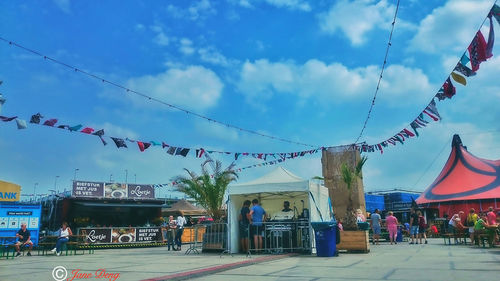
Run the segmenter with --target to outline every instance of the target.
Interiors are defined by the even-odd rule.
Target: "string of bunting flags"
[[[141,153],[153,146],[157,146],[166,149],[166,153],[175,156],[187,157],[189,153],[198,158],[202,158],[206,153],[211,154],[216,153],[226,155],[233,155],[235,161],[243,157],[251,157],[265,161],[269,159],[274,159],[263,164],[276,163],[295,158],[315,153],[323,148],[318,148],[304,151],[292,152],[265,153],[263,152],[254,153],[246,152],[230,152],[226,151],[210,150],[202,148],[195,149],[186,147],[173,146],[163,141],[146,141],[134,140],[129,138],[109,137],[118,148],[128,148],[131,143],[136,144]],[[59,120],[55,118],[47,119],[43,120],[44,118],[40,112],[31,116],[29,123],[32,124],[67,130],[71,132],[77,132],[89,135],[94,135],[100,138],[103,145],[107,145],[108,143],[105,138],[105,133],[104,129],[95,129],[91,127],[87,127],[81,124],[73,125],[58,125]],[[12,117],[0,116],[0,121],[6,122],[15,121],[18,129],[26,129],[28,125],[26,121],[15,116]],[[263,165],[259,164],[254,167]],[[5,100],[3,98],[3,104]]]
[[[488,40],[486,41],[482,33],[480,28],[476,33],[470,44],[461,57],[454,68],[430,102],[426,107],[409,125],[393,136],[377,144],[369,145],[365,143],[359,144],[355,144],[357,149],[361,152],[372,152],[379,151],[382,155],[384,150],[390,145],[394,146],[399,143],[403,145],[405,141],[411,138],[418,137],[419,133],[417,129],[425,128],[431,122],[437,122],[442,119],[438,111],[436,103],[436,98],[439,102],[451,99],[456,93],[456,88],[451,80],[464,86],[468,85],[465,77],[469,78],[475,76],[480,67],[480,64],[493,56],[492,50],[494,43],[494,27],[492,18],[494,17],[500,26],[500,7],[495,3],[485,19],[489,19],[489,29]]]

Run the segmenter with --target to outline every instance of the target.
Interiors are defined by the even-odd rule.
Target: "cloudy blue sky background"
[[[225,122],[264,133],[320,146],[353,143],[360,131],[374,92],[384,55],[396,1],[382,0],[330,1],[280,0],[174,1],[3,1],[0,5],[0,36],[19,43],[42,53],[165,101]],[[1,42],[0,47],[0,91],[8,100],[2,110],[2,115],[17,115],[26,119],[36,112],[72,125],[80,123],[97,129],[104,128],[108,136],[128,137],[133,139],[163,141],[175,146],[246,152],[288,152],[304,150],[302,146],[270,140],[214,124],[128,94],[111,86],[66,69]],[[470,42],[494,1],[401,1],[387,67],[375,107],[362,140],[376,144],[390,137],[409,124],[433,97]],[[183,172],[182,168],[197,169],[202,161],[191,154],[186,158],[169,156],[162,148],[154,147],[142,153],[133,144],[127,149],[118,149],[111,143],[104,147],[97,137],[32,125],[26,130],[17,130],[14,123],[1,123],[0,128],[0,179],[21,184],[25,193],[33,193],[34,183],[39,183],[38,194],[54,188],[55,177],[59,176],[56,189],[69,188],[77,167],[77,179],[101,181],[109,180],[124,181],[128,169],[128,182],[149,183],[165,183]],[[459,133],[471,152],[483,158],[500,159],[500,111],[498,107],[500,95],[500,48],[494,48],[494,58],[482,64],[477,76],[469,79],[466,88],[456,83],[457,93],[453,100],[437,103],[443,120],[420,131],[421,137],[385,150],[384,154],[369,153],[364,175],[365,191],[396,188],[423,190],[434,180],[448,156],[452,134]],[[302,177],[309,178],[321,174],[320,154],[284,162],[283,166]],[[240,181],[247,181],[269,172],[274,166],[245,170],[240,175]],[[237,168],[259,163],[258,159],[247,158],[237,161]],[[214,157],[229,165],[233,157]],[[488,35],[487,21],[482,33]],[[498,35],[500,26],[494,23]]]

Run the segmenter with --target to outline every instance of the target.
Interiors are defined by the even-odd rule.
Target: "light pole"
[[[134,183],[137,183],[136,178],[136,174],[134,174]]]
[[[57,192],[57,181],[60,176],[55,176],[54,190]]]
[[[34,186],[34,193],[33,191],[35,199],[36,201],[36,189],[38,185],[38,183],[35,183]]]
[[[128,178],[128,171],[129,170],[125,169],[125,184],[127,184]]]
[[[79,168],[75,168],[74,171],[74,181],[76,181],[76,176],[78,170],[79,172]]]

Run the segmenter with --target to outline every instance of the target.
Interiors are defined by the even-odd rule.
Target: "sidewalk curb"
[[[141,280],[144,281],[151,281],[174,280],[186,280],[192,278],[196,278],[238,268],[256,264],[262,262],[275,260],[282,259],[288,257],[298,255],[296,254],[284,254],[280,255],[276,255],[261,257],[243,261],[221,265],[214,266],[201,269],[184,272],[168,275]]]

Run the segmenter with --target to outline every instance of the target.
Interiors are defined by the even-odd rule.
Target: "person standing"
[[[16,242],[15,246],[16,252],[17,252],[16,257],[21,255],[20,251],[20,247],[27,245],[29,246],[29,250],[28,251],[27,256],[31,256],[31,251],[33,246],[33,242],[31,240],[31,236],[30,232],[27,228],[26,224],[22,222],[20,230],[16,233],[16,237],[20,239]]]
[[[262,249],[263,241],[263,222],[265,219],[266,212],[265,211],[259,204],[259,203],[258,199],[253,199],[252,202],[252,207],[249,214],[251,218],[251,231],[253,235],[254,243],[254,248],[257,252],[261,250]]]
[[[370,227],[372,228],[373,234],[373,239],[372,243],[375,244],[379,245],[379,241],[381,232],[381,217],[379,213],[379,209],[375,209],[375,211],[372,215],[371,213]]]
[[[426,244],[428,243],[426,235],[427,225],[425,217],[423,216],[421,211],[417,211],[418,219],[418,228],[419,226],[418,237],[421,245],[422,243],[422,238],[424,238]]]
[[[392,211],[390,211],[389,210],[388,215],[386,218],[386,223],[389,234],[390,239],[390,243],[392,246],[393,242],[396,244],[397,244],[397,229],[398,221],[396,217],[394,216]]]
[[[62,226],[59,231],[59,235],[56,242],[56,247],[50,251],[57,253],[55,254],[60,257],[62,246],[65,244],[69,241],[69,236],[72,235],[73,235],[71,230],[68,226],[67,222],[64,222],[63,221]]]
[[[177,227],[177,223],[172,215],[170,215],[169,218],[169,220],[166,227],[167,227],[167,248],[169,252],[171,249],[175,251],[174,244],[174,239],[176,232]]]
[[[182,243],[182,236],[184,228],[184,225],[187,223],[185,218],[182,212],[179,212],[179,214],[176,221],[176,227],[177,229],[175,237],[175,242],[177,245],[177,251],[181,251]]]
[[[410,244],[418,244],[418,239],[417,241],[418,235],[418,231],[419,225],[418,227],[419,217],[417,213],[416,213],[415,209],[412,208],[411,210],[410,219],[410,230],[411,240]]]
[[[475,241],[474,234],[474,226],[477,220],[478,220],[478,216],[475,212],[475,208],[471,208],[468,215],[466,220],[466,224],[468,228],[471,244],[474,244],[474,239]]]
[[[249,220],[250,208],[251,203],[249,200],[245,200],[242,207],[240,211],[239,218],[239,219],[240,241],[242,250],[244,253],[248,253],[249,249],[249,232],[250,218]]]
[[[489,210],[486,216],[487,216],[487,219],[488,225],[493,225],[497,224],[496,219],[497,219],[497,215],[496,214],[493,210],[493,207],[490,206],[488,209]],[[497,237],[498,236],[495,231],[494,233],[494,237],[495,241],[498,240]]]

